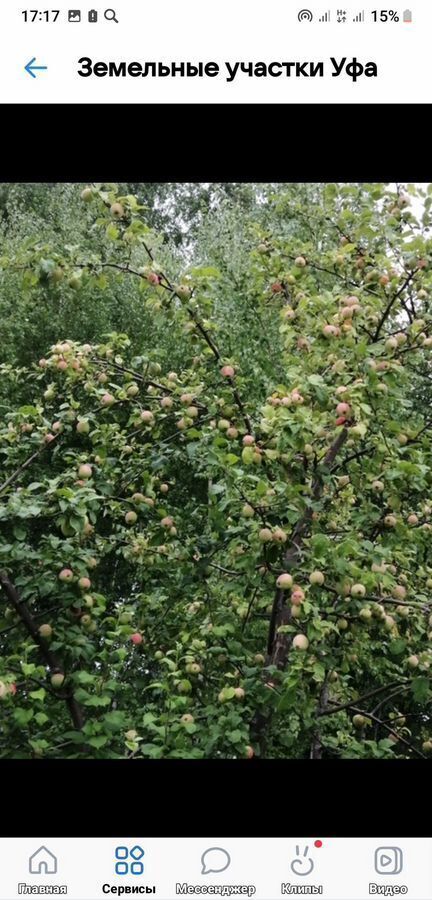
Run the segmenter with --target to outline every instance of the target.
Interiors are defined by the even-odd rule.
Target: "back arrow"
[[[36,75],[34,74],[35,70],[45,70],[49,67],[45,66],[38,66],[32,65],[36,62],[36,57],[33,57],[27,64],[24,68],[32,78],[36,78]]]

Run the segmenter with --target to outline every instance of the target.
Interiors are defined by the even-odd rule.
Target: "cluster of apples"
[[[304,405],[305,399],[299,388],[295,387],[289,394],[283,394],[275,392],[267,399],[267,402],[274,407],[280,406],[287,407]]]
[[[284,572],[277,577],[276,585],[279,590],[287,591],[290,590],[291,612],[292,618],[299,618],[301,605],[303,604],[305,598],[305,594],[301,586],[294,583],[293,578],[290,573]],[[293,648],[297,650],[307,650],[309,646],[309,641],[305,634],[298,634],[293,637],[292,644]],[[310,573],[309,580],[311,586],[323,586],[325,579],[324,573],[318,569]]]
[[[296,278],[294,274],[290,273],[284,276],[279,280],[274,281],[270,286],[271,293],[275,294],[282,293],[284,290],[285,281],[289,285],[294,285],[296,282]],[[305,257],[298,255],[294,260],[294,264],[297,269],[303,269],[307,266],[307,262]],[[264,245],[258,245],[261,246],[266,246]]]
[[[65,340],[52,345],[49,358],[42,357],[38,362],[38,366],[42,369],[55,369],[60,372],[64,372],[70,370],[77,372],[83,372],[88,368],[89,362],[89,357],[94,348],[91,344],[87,343],[79,345],[75,342],[69,340]],[[45,399],[52,399],[48,397]]]
[[[71,568],[64,567],[59,573],[58,578],[64,583],[69,584],[76,583],[82,594],[83,602],[88,609],[92,608],[94,604],[94,598],[88,592],[91,588],[92,584],[91,579],[86,575],[76,578]],[[80,607],[79,609],[72,609],[72,611],[79,619],[82,626],[88,631],[93,632],[96,630],[96,623],[88,613],[84,613]],[[50,623],[43,623],[39,628],[39,635],[49,641],[53,633],[53,629]],[[97,566],[97,561],[94,557],[90,557],[87,561],[91,567]]]
[[[59,580],[65,583],[72,583],[74,580],[74,574],[71,569],[66,567],[60,571],[58,576]],[[82,590],[86,591],[90,589],[91,585],[91,580],[86,576],[80,576],[77,580],[78,587]]]

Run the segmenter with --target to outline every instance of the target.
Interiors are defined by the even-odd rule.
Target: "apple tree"
[[[162,266],[163,248],[134,195],[119,196],[113,186],[88,186],[80,196],[92,235],[92,251],[67,241],[21,247],[1,265],[18,279],[29,306],[44,284],[54,286],[63,307],[106,290],[119,290],[126,322],[128,290],[138,291],[144,314],[161,325],[161,347],[117,328],[89,340],[60,333],[54,345],[41,347],[36,334],[33,365],[2,365],[0,446],[0,753],[3,757],[228,758],[418,757],[431,753],[432,527],[431,360],[432,355],[430,193],[380,184],[322,186],[320,204],[298,207],[298,227],[286,227],[293,193],[276,192],[268,222],[250,222],[243,236],[234,284],[231,258],[190,259],[181,270],[173,259]],[[250,342],[241,316],[254,309]],[[261,336],[261,350],[253,351],[256,329]],[[419,222],[412,205],[423,208]]]

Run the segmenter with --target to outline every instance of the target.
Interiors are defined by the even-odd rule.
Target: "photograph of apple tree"
[[[308,183],[1,184],[0,198],[0,758],[162,759],[268,759],[425,758],[432,752],[432,237],[432,187],[427,185]]]

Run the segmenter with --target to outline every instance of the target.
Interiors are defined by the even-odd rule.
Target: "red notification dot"
[[[314,842],[314,846],[317,848],[321,848],[322,846],[322,842],[321,840],[317,840]]]

